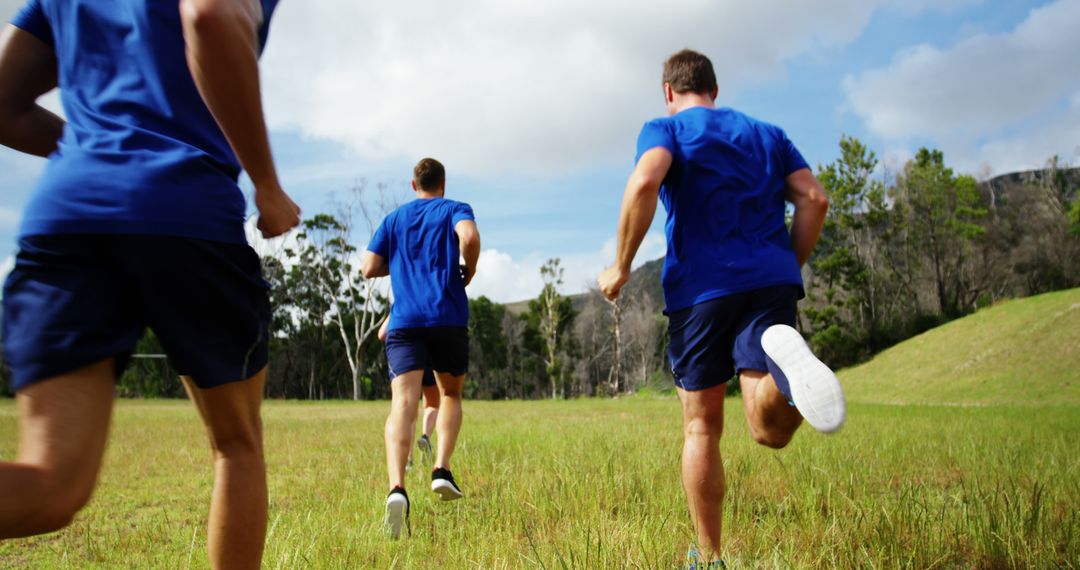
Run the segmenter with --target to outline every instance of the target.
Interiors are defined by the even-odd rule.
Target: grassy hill
[[[1028,404],[1080,406],[1080,288],[1004,303],[929,331],[885,351],[867,363],[841,372],[840,376],[850,401],[885,403],[914,403],[968,405],[1006,404]]]

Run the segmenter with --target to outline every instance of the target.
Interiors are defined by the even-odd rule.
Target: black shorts
[[[175,369],[182,375],[190,376],[200,388],[208,388],[249,378],[267,365],[270,317],[269,285],[262,277],[259,257],[249,246],[178,237],[135,235],[51,235],[22,238],[16,264],[5,284],[3,296],[3,356],[10,366],[15,390],[108,358],[115,358],[117,377],[123,370],[135,346],[147,326],[155,332]]]
[[[429,327],[421,328],[392,329],[387,333],[386,350],[390,379],[414,370],[428,370],[458,376],[467,373],[469,362],[469,349],[468,332],[466,327]]]
[[[726,382],[742,370],[768,371],[760,337],[769,326],[780,324],[795,326],[797,301],[801,294],[801,288],[795,285],[782,285],[744,292],[707,301],[669,314],[669,353],[675,385],[685,390],[692,391],[710,388]]]

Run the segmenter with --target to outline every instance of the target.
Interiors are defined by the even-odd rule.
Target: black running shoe
[[[443,501],[448,501],[462,498],[463,494],[457,485],[450,470],[442,468],[435,468],[432,473],[432,482],[431,487],[433,492],[438,493]]]
[[[391,539],[399,539],[403,526],[411,535],[411,530],[409,527],[409,519],[410,503],[406,491],[400,487],[395,487],[390,493],[386,500],[386,511],[384,521],[384,525]]]

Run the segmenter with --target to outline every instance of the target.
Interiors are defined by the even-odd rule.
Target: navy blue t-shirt
[[[667,312],[680,310],[715,298],[771,286],[789,284],[802,286],[802,279],[785,222],[785,177],[809,166],[781,129],[728,108],[692,107],[670,117],[656,119],[645,124],[637,142],[637,161],[647,151],[661,146],[671,152],[674,159],[659,193],[666,210],[667,251],[662,278]]]
[[[468,326],[469,313],[464,281],[460,268],[460,250],[455,229],[456,224],[464,220],[474,220],[473,211],[468,204],[442,198],[416,199],[391,212],[381,223],[366,248],[388,260],[394,300],[387,330],[449,326],[458,327]]]
[[[30,0],[11,22],[52,47],[57,57],[60,94],[67,120],[62,137],[30,199],[20,229],[20,237],[48,234],[96,233],[168,235],[246,244],[243,224],[247,203],[237,184],[241,166],[199,94],[187,66],[178,1],[114,0]],[[261,45],[265,43],[269,22],[278,0],[262,0],[264,20],[260,30]]]

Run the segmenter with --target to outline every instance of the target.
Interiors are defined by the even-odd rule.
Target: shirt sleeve
[[[11,23],[15,26],[33,35],[51,47],[54,46],[54,39],[51,25],[47,18],[40,0],[29,0],[16,14]]]
[[[792,142],[782,130],[780,130],[780,152],[785,177],[799,170],[810,167],[804,158]]]
[[[674,155],[675,151],[674,137],[670,129],[670,125],[663,121],[655,120],[649,122],[644,125],[638,138],[635,164],[639,161],[642,156],[648,151],[654,148],[665,148]]]
[[[368,243],[367,249],[372,252],[385,258],[389,258],[389,243],[387,225],[387,220],[385,217]]]
[[[470,205],[463,203],[458,203],[454,210],[452,218],[452,225],[456,226],[458,222],[466,220],[475,221],[474,213]]]

